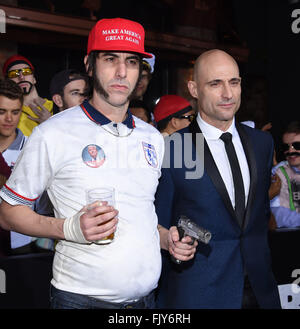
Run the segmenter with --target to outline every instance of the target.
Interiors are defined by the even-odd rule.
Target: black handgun
[[[192,240],[191,244],[193,244],[195,240],[200,241],[206,244],[208,244],[211,239],[212,235],[208,230],[206,230],[190,220],[190,219],[183,215],[181,215],[179,219],[177,228],[179,233],[179,237],[180,241],[184,236],[189,236],[193,239]],[[182,262],[181,261],[172,257],[172,259],[176,264],[180,264]]]

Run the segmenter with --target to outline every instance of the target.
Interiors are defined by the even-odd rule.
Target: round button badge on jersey
[[[82,158],[84,163],[88,166],[93,168],[97,168],[101,166],[102,166],[105,161],[106,157],[104,152],[102,148],[99,146],[95,144],[89,144],[83,149],[82,154]]]

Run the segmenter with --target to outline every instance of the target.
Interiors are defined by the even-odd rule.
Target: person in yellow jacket
[[[35,126],[49,118],[53,113],[53,102],[45,98],[39,97],[36,87],[36,80],[34,74],[34,68],[31,62],[23,56],[19,55],[13,55],[7,59],[3,66],[3,75],[8,78],[16,82],[22,89],[24,96],[24,103],[18,127],[25,136],[29,136]]]

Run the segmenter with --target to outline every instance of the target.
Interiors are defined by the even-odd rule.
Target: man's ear
[[[170,121],[169,122],[170,126],[171,124],[172,129],[177,130],[179,129],[180,121],[181,120],[175,117],[172,117]]]
[[[194,81],[188,81],[188,88],[191,95],[193,97],[197,99],[198,99],[197,86],[196,82]]]
[[[63,103],[61,95],[57,94],[56,94],[52,96],[52,99],[55,104],[60,108],[64,107],[63,106]]]
[[[89,64],[88,63],[88,56],[87,54],[84,58],[84,63],[86,71],[87,72],[89,76],[91,76],[91,72],[88,73]]]

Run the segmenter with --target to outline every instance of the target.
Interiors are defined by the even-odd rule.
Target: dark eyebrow
[[[219,83],[223,81],[224,80],[219,79],[215,79],[207,82],[208,84],[215,83]],[[241,80],[241,78],[233,78],[228,81],[230,82],[240,82]]]
[[[114,53],[106,52],[105,53],[101,53],[102,56],[105,57],[112,56],[113,57],[117,57],[119,56]]]
[[[17,111],[15,110],[21,111],[21,109],[19,108],[15,108],[17,109],[11,109],[11,111]],[[6,109],[0,108],[0,111],[5,111],[6,112],[10,110]]]
[[[132,55],[127,57],[127,59],[134,59],[139,60],[139,56],[134,54],[132,54]]]
[[[107,57],[109,56],[116,57],[116,58],[120,56],[115,53],[105,52],[107,53],[102,53],[103,57]],[[128,59],[134,59],[139,60],[139,56],[134,54],[130,54],[132,55],[129,55],[125,58]]]
[[[207,84],[215,83],[219,83],[223,81],[220,79],[213,79],[215,80],[208,81]]]
[[[236,82],[234,81],[238,82],[241,82],[241,78],[233,78],[229,81],[232,82]]]

